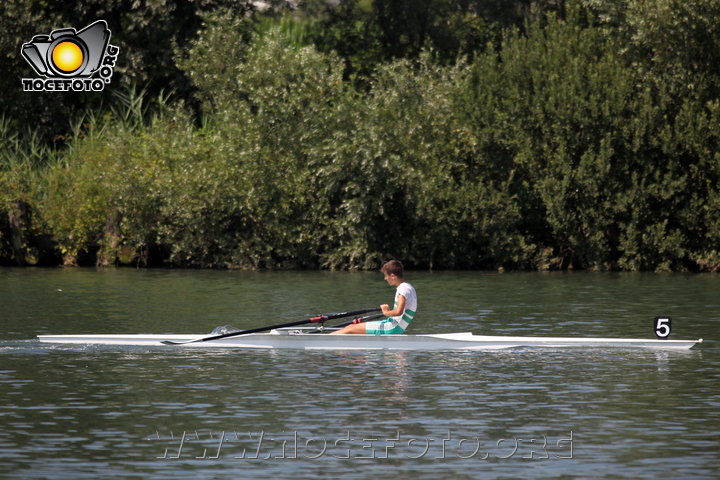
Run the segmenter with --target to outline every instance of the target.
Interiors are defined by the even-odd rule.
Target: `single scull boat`
[[[295,328],[280,328],[267,332],[230,336],[200,343],[187,343],[201,336],[188,334],[155,334],[57,335],[38,335],[39,342],[69,344],[156,346],[164,346],[169,341],[183,347],[213,347],[257,349],[353,350],[492,350],[514,348],[618,348],[635,349],[639,348],[685,350],[689,349],[703,340],[672,340],[572,337],[482,336],[467,332],[459,333],[404,335],[330,335],[317,333],[317,329]]]

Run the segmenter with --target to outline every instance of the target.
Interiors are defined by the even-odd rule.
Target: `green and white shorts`
[[[374,321],[366,322],[366,334],[378,335],[395,334],[400,334],[404,333],[404,329],[395,318],[387,318],[387,319],[378,321]]]

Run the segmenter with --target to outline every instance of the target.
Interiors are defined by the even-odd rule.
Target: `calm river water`
[[[688,352],[526,349],[495,352],[385,352],[225,351],[181,348],[55,346],[37,343],[33,336],[43,333],[204,333],[226,323],[245,328],[305,318],[309,314],[363,308],[392,302],[393,291],[379,273],[190,271],[113,269],[0,269],[0,477],[13,479],[186,478],[282,478],[363,479],[388,474],[400,479],[595,478],[711,479],[720,474],[720,276],[671,274],[412,272],[407,276],[419,293],[418,315],[409,333],[468,331],[484,334],[652,337],[655,316],[672,316],[674,338],[704,338],[706,342]]]

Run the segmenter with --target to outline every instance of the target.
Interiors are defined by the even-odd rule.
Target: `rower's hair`
[[[403,278],[403,266],[401,262],[397,260],[390,260],[381,267],[380,271],[389,275],[394,273],[398,278]]]

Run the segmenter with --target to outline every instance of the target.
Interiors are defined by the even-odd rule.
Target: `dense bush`
[[[395,256],[418,268],[577,268],[639,270],[720,270],[720,103],[712,54],[703,55],[698,42],[675,45],[683,39],[705,38],[689,26],[690,36],[668,31],[683,26],[670,18],[651,25],[639,19],[640,3],[629,1],[622,8],[596,0],[587,8],[569,2],[562,16],[546,15],[526,23],[522,29],[506,29],[497,45],[452,62],[430,50],[378,64],[362,83],[348,78],[348,57],[311,44],[313,22],[297,28],[286,19],[273,28],[227,12],[207,16],[203,32],[175,55],[178,66],[193,84],[200,117],[182,102],[128,91],[114,110],[84,117],[63,150],[43,150],[4,122],[0,184],[0,254],[7,262],[37,258],[41,237],[52,238],[65,263],[138,264],[241,268],[375,268],[383,260]],[[657,47],[648,32],[665,32],[667,50],[648,56]],[[715,4],[708,0],[689,16],[698,19]],[[713,27],[705,33],[717,42]]]

